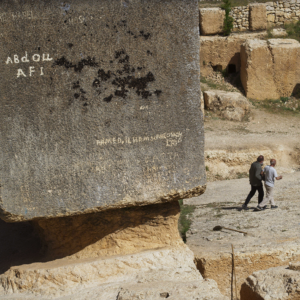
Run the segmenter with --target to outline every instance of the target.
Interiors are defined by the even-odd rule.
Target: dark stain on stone
[[[115,54],[115,59],[118,59],[121,55],[125,54],[125,51],[123,50],[119,50],[121,51],[116,51]]]
[[[69,61],[63,56],[55,61],[53,65],[54,66],[63,66],[68,69],[71,68],[73,68],[75,72],[81,72],[82,70],[85,66],[94,67],[98,67],[98,63],[96,61],[95,63],[95,58],[87,57],[87,59],[83,59],[76,64],[73,64],[73,63]]]
[[[136,94],[144,99],[147,99],[153,95],[152,91],[147,90],[148,84],[155,81],[155,78],[152,72],[149,71],[146,75],[138,78],[135,75],[135,68],[130,65],[130,58],[127,54],[124,49],[115,52],[115,60],[123,67],[115,71],[115,73],[101,69],[98,70],[98,77],[94,79],[92,86],[95,88],[99,95],[104,92],[102,86],[102,82],[109,82],[116,87],[114,93],[109,96],[104,98],[103,101],[107,103],[111,102],[114,97],[119,97],[125,99],[128,95],[130,89],[135,90]],[[137,67],[137,70],[142,71],[146,67]],[[157,90],[155,94],[157,96],[162,92]]]
[[[69,48],[72,48],[74,45],[71,43],[69,43],[67,44]]]
[[[136,38],[135,34],[131,31],[129,31],[131,30],[127,31],[127,33],[135,37]]]
[[[101,86],[100,81],[100,80],[96,78],[93,83],[92,86],[95,88],[99,88]]]
[[[125,57],[119,60],[119,63],[128,63],[129,61],[129,57],[127,54]]]
[[[75,99],[77,99],[81,96],[77,93],[75,93],[74,96]]]
[[[98,78],[99,76],[102,81],[106,81],[111,78],[111,72],[109,71],[106,73],[103,69],[99,69],[101,70],[98,70]]]
[[[151,34],[149,33],[144,33],[144,31],[140,31],[140,35],[143,37],[144,37],[145,40],[148,40],[150,38]]]
[[[148,56],[152,56],[152,52],[148,50],[147,49],[147,54]]]
[[[112,93],[110,96],[104,98],[104,101],[108,103],[111,102],[111,101],[113,97]]]
[[[76,89],[80,88],[80,86],[79,81],[73,83],[73,87],[71,88]]]
[[[158,96],[163,92],[160,90],[156,90],[154,93]]]
[[[108,127],[110,127],[111,121],[112,120],[106,120],[105,122],[105,126]],[[111,94],[111,96],[112,96],[112,95]]]

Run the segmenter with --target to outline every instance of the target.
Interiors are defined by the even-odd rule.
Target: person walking
[[[275,209],[279,207],[275,205],[275,204],[273,196],[274,191],[275,179],[280,180],[284,177],[276,175],[278,174],[275,168],[276,164],[276,160],[275,159],[271,159],[270,161],[270,165],[264,168],[265,180],[266,198],[260,203],[258,205],[256,209],[254,210],[259,211],[260,211],[266,208],[267,205],[270,201],[271,205],[271,209]]]
[[[250,179],[251,190],[247,197],[245,202],[242,206],[242,209],[248,209],[248,205],[253,196],[255,195],[256,191],[258,191],[258,204],[259,204],[263,201],[264,193],[262,182],[262,176],[263,174],[262,167],[264,160],[264,156],[260,155],[257,159],[257,161],[252,163],[249,172],[249,181]]]

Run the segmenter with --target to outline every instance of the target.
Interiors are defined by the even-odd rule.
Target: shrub
[[[232,5],[231,0],[223,0],[223,5],[221,6],[225,11],[224,25],[223,27],[224,35],[229,36],[233,29],[233,19],[230,15],[230,13]]]

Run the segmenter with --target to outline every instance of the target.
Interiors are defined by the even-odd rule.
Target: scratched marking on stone
[[[182,132],[172,132],[170,133],[164,133],[151,136],[127,137],[129,136],[122,137],[104,138],[100,140],[96,140],[96,144],[99,146],[120,145],[126,144],[127,145],[131,145],[141,143],[153,142],[159,140],[165,140],[166,142],[166,146],[169,147],[177,146],[178,144],[182,142],[183,135]]]

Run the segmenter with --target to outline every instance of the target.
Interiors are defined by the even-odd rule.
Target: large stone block
[[[221,33],[223,32],[223,28],[225,13],[225,11],[219,8],[201,8],[200,11],[200,31],[201,35],[211,35]]]
[[[260,30],[265,30],[267,27],[267,14],[266,5],[264,4],[253,4],[249,5],[249,26],[251,31]]]
[[[7,221],[19,221],[37,218],[62,216],[101,211],[105,209],[164,202],[202,193],[205,182],[202,117],[200,112],[198,2],[194,0],[180,1],[159,1],[75,0],[70,3],[63,3],[57,0],[36,2],[19,0],[13,2],[7,0],[0,3],[1,21],[1,43],[0,100],[1,104],[0,127],[0,179],[1,185],[0,216]]]
[[[300,49],[300,44],[298,41],[290,39],[271,39],[267,41],[252,39],[254,40],[248,40],[241,46],[241,80],[247,97],[250,98],[259,100],[270,99],[277,99],[289,96],[299,89],[299,83],[300,69],[299,65]]]

